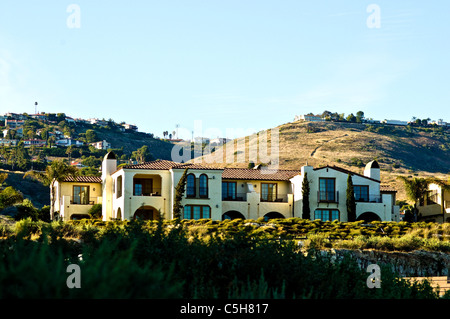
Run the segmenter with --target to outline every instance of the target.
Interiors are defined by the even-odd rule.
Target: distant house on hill
[[[0,138],[0,146],[16,146],[18,144],[18,140],[16,139],[8,139]]]
[[[25,121],[23,120],[6,119],[5,122],[5,126],[9,126],[10,128],[15,129],[20,127],[23,126]]]
[[[107,150],[109,148],[111,148],[111,143],[110,143],[105,140],[101,141],[95,142],[94,143],[90,143],[90,145],[94,146],[96,149],[100,149]]]
[[[124,124],[121,125],[127,130],[137,131],[138,129],[138,127],[136,125],[124,123]]]
[[[48,118],[46,114],[44,113],[38,113],[36,114],[30,114],[29,116],[33,118],[34,119],[40,120],[42,121],[46,121]]]
[[[319,116],[313,115],[299,115],[295,116],[294,121],[299,121],[316,122],[322,122],[326,121]]]
[[[381,122],[384,124],[392,125],[396,125],[407,126],[408,124],[408,122],[407,121],[393,120],[386,120],[386,119]]]
[[[24,147],[29,147],[34,146],[39,147],[43,147],[48,143],[44,140],[40,139],[25,139],[24,141],[23,139],[24,145]]]
[[[65,139],[60,139],[55,142],[56,147],[57,146],[60,146],[65,147],[70,146],[72,145],[76,147],[80,147],[83,146],[84,143],[80,141],[69,138],[63,138]]]

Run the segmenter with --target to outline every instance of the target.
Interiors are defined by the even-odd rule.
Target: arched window
[[[208,197],[208,178],[206,174],[202,174],[199,178],[199,197],[206,198]]]
[[[187,177],[186,193],[186,197],[195,197],[196,195],[195,174],[189,174]]]

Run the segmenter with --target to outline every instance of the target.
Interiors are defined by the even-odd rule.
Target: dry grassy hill
[[[384,125],[374,125],[350,123],[328,122],[318,123],[298,121],[281,125],[276,128],[279,132],[279,164],[282,169],[298,169],[307,163],[315,167],[327,165],[336,165],[362,174],[365,163],[375,159],[380,163],[383,183],[393,186],[398,190],[398,199],[406,199],[402,183],[395,178],[399,175],[412,176],[434,176],[447,179],[450,168],[450,131],[439,127],[433,128],[420,128]],[[211,154],[202,157],[200,161],[208,163],[214,162],[218,166],[246,167],[249,160],[249,142],[251,147],[255,147],[255,140],[245,137],[234,141],[214,150]],[[271,130],[257,133],[261,136],[267,136],[268,151],[271,146]],[[227,160],[226,153],[233,154],[233,161]]]

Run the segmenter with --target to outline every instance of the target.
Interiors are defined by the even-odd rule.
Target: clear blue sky
[[[194,120],[201,120],[203,130],[214,128],[225,133],[226,129],[265,129],[292,121],[295,115],[311,112],[320,113],[324,110],[348,114],[363,110],[366,116],[381,120],[386,119],[410,120],[412,116],[450,121],[450,91],[449,86],[450,64],[450,1],[299,1],[251,0],[115,1],[85,0],[61,1],[1,0],[0,5],[0,112],[21,112],[34,113],[34,101],[39,102],[38,111],[63,112],[73,117],[111,119],[138,125],[140,131],[151,132],[159,136],[166,130],[173,131],[177,123],[188,131],[194,129]],[[75,11],[66,12],[69,4],[76,4],[80,10],[80,28],[68,28],[67,20]],[[366,10],[373,2],[380,10],[380,28],[369,28],[367,20],[375,12]]]

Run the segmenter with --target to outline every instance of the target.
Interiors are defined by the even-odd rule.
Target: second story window
[[[222,182],[222,200],[232,200],[236,199],[236,195],[237,187],[236,188],[237,183],[235,182]]]
[[[319,178],[319,201],[331,202],[335,202],[336,200],[335,187],[335,179],[333,178]]]
[[[267,201],[272,202],[276,200],[277,198],[277,184],[275,183],[262,183],[261,186],[261,201]]]
[[[356,201],[367,202],[369,201],[369,186],[365,185],[354,185],[354,191],[355,199]]]
[[[122,176],[119,176],[117,179],[117,186],[116,184],[117,191],[116,198],[120,198],[122,195]]]
[[[195,197],[196,195],[196,189],[195,176],[194,174],[190,174],[187,176],[186,187],[186,197]]]
[[[72,203],[75,204],[80,204],[85,205],[89,204],[89,186],[73,186],[73,198]]]
[[[208,196],[208,178],[206,174],[202,174],[199,178],[199,196],[202,198],[207,198]]]

